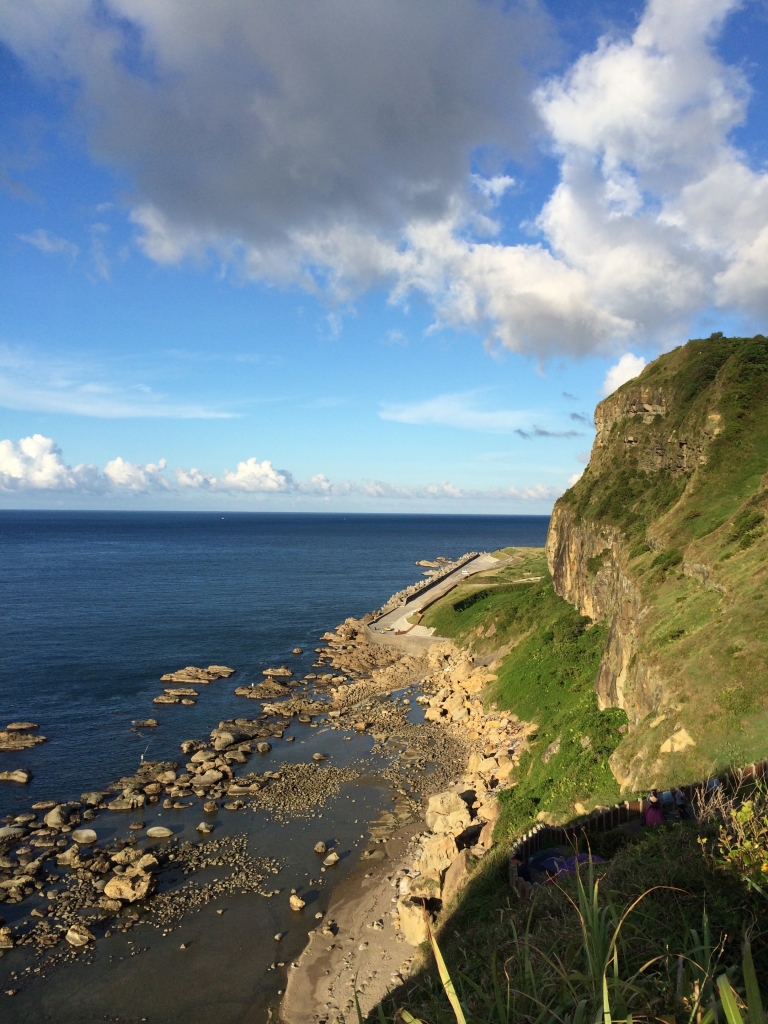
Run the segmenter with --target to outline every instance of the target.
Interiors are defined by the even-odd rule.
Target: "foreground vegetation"
[[[611,859],[576,876],[561,876],[537,890],[529,903],[522,903],[507,883],[507,852],[503,844],[479,863],[467,890],[437,936],[456,994],[454,1002],[432,961],[380,1010],[386,1020],[414,1018],[434,1024],[454,1022],[457,1008],[468,1024],[526,1022],[533,1024],[590,1024],[601,1019],[644,1019],[679,1024],[739,1024],[737,1005],[749,1007],[749,1024],[765,1024],[758,988],[768,991],[768,948],[765,930],[766,895],[749,880],[768,869],[768,792],[762,786],[746,800],[724,801],[718,794],[697,820],[677,823],[637,833],[624,828],[592,837],[592,849]]]

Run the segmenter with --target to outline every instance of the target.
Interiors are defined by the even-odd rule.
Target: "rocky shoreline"
[[[423,941],[423,899],[434,916],[459,890],[475,861],[490,847],[497,810],[495,791],[504,786],[525,742],[525,727],[511,717],[485,711],[478,693],[494,678],[493,667],[476,665],[450,642],[436,643],[414,654],[369,641],[366,618],[350,619],[323,636],[312,671],[299,681],[286,666],[265,670],[262,683],[234,689],[237,697],[260,700],[260,713],[219,722],[206,738],[183,741],[179,761],[142,762],[134,774],[67,803],[37,801],[28,812],[7,817],[0,827],[0,908],[13,922],[0,921],[0,956],[35,955],[34,966],[0,968],[4,993],[10,997],[59,966],[91,955],[102,940],[148,923],[167,935],[186,915],[225,895],[252,893],[290,903],[292,916],[309,915],[304,892],[315,891],[344,851],[327,844],[318,879],[297,878],[275,889],[275,877],[283,867],[278,857],[256,857],[249,848],[250,817],[243,819],[243,834],[210,837],[221,814],[267,816],[276,822],[317,819],[345,786],[366,774],[371,762],[336,765],[322,748],[321,733],[369,737],[376,777],[390,787],[392,806],[368,823],[369,841],[349,885],[386,894],[387,912],[372,922],[366,949],[393,942],[402,950]],[[292,1024],[304,1019],[292,1011],[291,995],[313,972],[311,955],[320,934],[328,941],[331,966],[322,968],[334,994],[318,1001],[310,1020],[342,1020],[351,1003],[339,994],[348,956],[344,906],[336,900],[335,922],[318,910],[308,949],[291,966],[283,1015]],[[249,771],[251,759],[270,752],[275,741],[293,742],[292,726],[318,738],[308,761],[283,762],[277,770]],[[165,675],[160,683],[189,684],[165,688],[164,696],[181,702],[194,699],[187,690],[234,674],[228,666],[190,667]],[[144,816],[200,806],[199,841],[182,841],[172,828],[143,821]],[[98,823],[123,822],[132,815],[125,834],[99,840]],[[5,732],[10,742],[35,733],[33,723],[13,723]],[[215,864],[226,870],[226,875],[199,884],[194,875]],[[361,991],[361,1004],[380,999],[381,978]],[[406,832],[409,839],[396,865],[390,859]],[[387,984],[407,970],[409,957],[401,958]],[[153,729],[155,719],[135,724]]]
[[[332,688],[337,723],[359,717],[380,745],[398,750],[397,770],[410,788],[398,788],[394,812],[382,815],[380,831],[371,823],[371,843],[363,853],[358,871],[335,893],[325,922],[309,934],[310,941],[290,975],[280,1017],[288,1024],[340,1024],[355,1018],[354,995],[365,1015],[421,963],[415,950],[427,937],[424,908],[435,925],[468,880],[475,864],[493,846],[493,830],[499,811],[496,793],[509,784],[509,773],[520,758],[528,729],[513,716],[485,709],[478,694],[495,679],[494,666],[478,665],[450,641],[436,643],[421,654],[406,653],[358,684]],[[333,634],[326,634],[328,663],[339,671],[346,670],[367,649],[363,622],[348,620]],[[399,703],[425,708],[422,722],[405,721],[388,698],[391,688],[407,684],[413,697],[402,696]],[[422,774],[429,763],[433,772]]]

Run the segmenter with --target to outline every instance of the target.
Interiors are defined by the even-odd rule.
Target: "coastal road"
[[[374,634],[392,636],[397,633],[406,633],[410,637],[429,637],[432,632],[425,627],[411,625],[407,620],[411,615],[424,609],[449,592],[459,583],[471,576],[502,564],[504,560],[500,560],[487,553],[481,553],[429,586],[415,594],[404,604],[373,621],[368,628]]]

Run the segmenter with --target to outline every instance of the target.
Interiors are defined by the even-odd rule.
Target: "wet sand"
[[[394,889],[389,880],[406,859],[410,839],[422,831],[423,823],[417,822],[398,830],[392,838],[378,848],[384,857],[359,862],[354,872],[333,891],[326,918],[334,923],[333,936],[324,934],[318,926],[298,961],[298,967],[290,972],[280,1017],[288,1024],[315,1024],[320,1019],[336,1019],[340,1014],[354,1017],[353,999],[355,990],[364,1017],[390,991],[401,983],[400,972],[408,969],[416,952],[395,928],[391,916]]]

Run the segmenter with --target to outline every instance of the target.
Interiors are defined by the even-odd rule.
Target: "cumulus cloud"
[[[181,487],[203,489],[213,491],[276,492],[287,492],[296,488],[292,474],[285,470],[276,470],[268,459],[259,463],[258,458],[252,457],[244,461],[239,462],[235,471],[226,470],[222,478],[218,479],[213,475],[204,473],[195,467],[190,470],[180,468],[175,471],[176,479]]]
[[[239,462],[235,471],[225,470],[221,477],[195,469],[174,469],[172,478],[166,475],[167,463],[165,459],[145,464],[132,463],[119,456],[107,462],[102,472],[94,465],[69,466],[64,460],[62,451],[51,438],[36,434],[18,441],[0,440],[0,492],[41,492],[118,497],[122,495],[164,495],[171,497],[197,492],[201,494],[280,496],[321,499],[340,498],[462,500],[552,501],[562,493],[562,488],[538,484],[520,487],[513,486],[483,490],[462,488],[449,481],[415,486],[402,486],[382,481],[334,482],[321,472],[301,481],[287,470],[276,470],[270,460],[259,461],[255,456]]]
[[[163,473],[167,464],[165,459],[161,459],[157,464],[150,463],[143,465],[130,463],[119,456],[107,463],[104,469],[104,475],[111,485],[119,489],[137,492],[146,492],[157,489],[164,490],[170,489],[170,483]]]
[[[639,375],[642,371],[646,364],[645,359],[630,353],[624,353],[616,364],[608,369],[602,387],[602,393],[607,396],[623,384]]]
[[[96,466],[83,464],[72,467],[65,462],[61,450],[52,439],[40,434],[35,434],[15,442],[8,439],[0,440],[0,491],[11,492],[34,491],[64,492],[88,494],[104,494],[110,492],[145,492],[170,489],[170,483],[163,473],[167,463],[162,459],[156,464],[133,464],[119,457],[107,463],[102,474]]]
[[[632,35],[606,38],[561,74],[531,90],[531,54],[547,59],[546,17],[534,3],[505,5],[462,0],[442,7],[399,0],[331,0],[319,6],[295,0],[211,4],[202,0],[107,0],[97,8],[88,0],[9,0],[0,17],[2,37],[39,74],[78,84],[78,105],[97,155],[132,175],[140,243],[149,258],[168,265],[212,251],[255,279],[295,285],[345,302],[372,285],[388,285],[395,303],[418,291],[434,305],[437,326],[472,327],[494,344],[539,355],[619,350],[640,335],[664,343],[712,304],[750,316],[768,312],[768,174],[753,168],[731,140],[731,131],[745,119],[750,94],[741,71],[718,58],[712,42],[740,0],[649,0]],[[534,222],[540,239],[522,245],[501,244],[493,208],[515,185],[505,166],[534,138],[534,111],[544,126],[545,141],[560,164],[559,182]],[[499,153],[498,166],[472,174],[471,157],[479,151]]]
[[[8,439],[0,440],[0,491],[53,490],[71,491],[76,490],[88,491],[97,490],[99,486],[99,473],[95,466],[82,464],[73,468],[64,463],[62,453],[53,440],[40,434],[34,434],[15,443]]]
[[[467,156],[478,145],[520,152],[533,121],[528,99],[530,66],[548,53],[545,16],[529,3],[502,4],[457,0],[449,5],[414,4],[407,0],[328,0],[320,5],[298,0],[235,0],[219,5],[203,0],[109,0],[102,4],[73,0],[65,11],[56,0],[8,0],[1,19],[4,38],[39,74],[75,78],[98,155],[132,171],[140,195],[170,223],[201,238],[222,234],[257,243],[285,238],[288,231],[353,219],[397,230],[404,219],[444,211],[446,198],[465,183]],[[173,246],[154,250],[165,260],[174,258]]]
[[[62,254],[75,258],[79,252],[79,248],[76,244],[56,235],[45,229],[38,229],[28,234],[20,234],[16,236],[22,241],[33,246],[43,253],[50,254]]]

